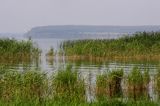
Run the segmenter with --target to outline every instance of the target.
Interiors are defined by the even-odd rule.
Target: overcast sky
[[[36,26],[57,25],[126,25],[160,25],[160,0],[0,0],[0,32],[25,32]]]

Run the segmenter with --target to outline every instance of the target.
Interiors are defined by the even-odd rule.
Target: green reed
[[[36,48],[33,44],[31,40],[25,41],[21,40],[23,41],[19,41],[14,39],[0,39],[0,57],[1,61],[11,60],[16,61],[16,60],[20,62],[21,61],[30,61],[31,58],[34,58],[39,56],[40,52],[40,51],[37,47]]]
[[[160,97],[160,68],[159,70],[158,68],[157,73],[155,76],[155,87],[157,91],[159,99]]]
[[[97,57],[116,58],[138,58],[136,59],[143,58],[159,58],[160,50],[160,33],[158,32],[147,32],[149,33],[144,32],[142,33],[137,33],[131,36],[132,35],[128,36],[130,35],[121,38],[115,39],[105,39],[87,40],[81,40],[65,41],[61,44],[61,48],[65,53],[66,56],[71,56],[84,57],[82,56],[89,57]]]
[[[159,104],[158,103],[148,100],[140,99],[136,101],[129,99],[124,101],[122,96],[121,98],[121,86],[120,84],[123,77],[123,70],[114,70],[108,73],[97,76],[96,89],[96,100],[91,102],[86,101],[86,97],[84,80],[81,79],[80,76],[77,71],[73,70],[70,65],[67,68],[63,70],[59,70],[50,77],[45,73],[40,71],[26,71],[20,72],[20,71],[4,69],[3,67],[0,67],[0,105],[7,106],[63,106],[115,106],[156,106]],[[136,74],[133,75],[137,78],[142,75],[144,83],[148,81],[148,76],[147,72],[142,74],[141,74],[136,70],[138,69],[134,69]],[[141,82],[133,81],[132,80],[136,80],[132,78],[130,81],[137,85],[141,85]],[[137,80],[140,81],[141,78]],[[101,99],[98,98],[103,98]]]
[[[53,65],[54,61],[55,51],[54,53],[54,48],[52,46],[50,49],[46,54],[46,61],[51,65]]]
[[[85,100],[85,85],[83,80],[78,77],[79,76],[77,72],[77,71],[72,70],[70,65],[65,69],[67,70],[59,70],[57,74],[54,77],[53,75],[52,84],[53,88],[55,91],[54,93],[53,91],[54,99],[55,100],[61,100],[67,102],[84,102]]]
[[[38,101],[39,103],[45,100],[47,98],[43,98],[46,96],[47,87],[48,89],[47,82],[47,78],[45,74],[40,72],[34,71],[20,72],[12,70],[6,70],[5,72],[1,74],[0,85],[0,94],[1,96],[0,101],[7,102],[11,102],[9,103],[16,102],[25,102],[34,101]]]
[[[46,55],[47,56],[54,56],[55,55],[54,50],[54,48],[52,46]]]
[[[135,100],[139,98],[146,97],[146,99],[148,99],[148,95],[147,97],[148,93],[147,93],[149,82],[150,82],[150,78],[149,74],[147,70],[145,70],[143,74],[140,70],[141,69],[139,69],[136,67],[135,66],[129,74],[128,77],[128,82],[127,80],[128,84],[128,96],[134,99]]]
[[[122,82],[123,76],[123,70],[114,70],[105,74],[99,75],[97,76],[96,87],[96,91],[97,99],[105,97],[118,97],[122,95],[121,80]]]

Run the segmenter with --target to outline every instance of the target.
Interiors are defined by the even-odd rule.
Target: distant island
[[[160,26],[101,26],[83,25],[59,25],[57,26],[42,26],[33,28],[28,32],[25,35],[25,36],[35,38],[54,38],[71,39],[78,39],[95,38],[114,38],[121,37],[123,35],[130,35],[137,32],[145,32],[143,31],[150,32],[154,31],[159,32],[160,30]]]

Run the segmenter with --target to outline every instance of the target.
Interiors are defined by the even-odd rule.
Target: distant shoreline
[[[103,26],[81,25],[58,25],[53,26],[49,25],[51,26],[41,26],[32,28],[31,30],[26,33],[25,32],[25,36],[31,37],[34,38],[69,38],[67,39],[74,38],[79,38],[89,36],[88,38],[91,37],[98,37],[96,38],[103,36],[107,37],[108,35],[112,36],[112,35],[116,34],[116,36],[120,35],[129,34],[133,34],[137,32],[155,32],[159,32],[160,30],[160,26]]]

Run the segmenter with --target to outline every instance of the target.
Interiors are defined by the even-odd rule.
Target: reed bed
[[[0,56],[1,62],[8,60],[13,60],[17,61],[16,60],[20,62],[26,61],[30,62],[28,61],[31,61],[31,59],[36,58],[38,58],[40,53],[40,51],[37,47],[36,48],[33,44],[31,40],[25,41],[21,40],[23,41],[18,41],[14,39],[0,39]]]
[[[96,91],[97,99],[105,97],[120,97],[122,94],[121,82],[123,78],[123,70],[114,70],[110,72],[108,72],[105,74],[99,75],[97,76],[96,85]]]
[[[160,58],[160,33],[158,32],[145,32],[141,33],[137,33],[131,36],[132,35],[128,36],[130,35],[117,39],[105,39],[87,40],[80,40],[66,41],[62,42],[61,47],[61,51],[63,50],[65,54],[68,58],[75,59],[77,58],[80,59],[84,57],[89,59],[90,60],[100,58],[105,59],[103,58],[110,59],[144,59],[148,60],[151,59],[155,59]]]
[[[127,76],[123,76],[123,70],[114,70],[110,72],[105,73],[97,76],[96,85],[96,95],[97,99],[101,99],[107,98],[105,99],[112,98],[123,98],[123,90],[125,92],[124,90],[127,90],[127,98],[130,100],[135,100],[133,101],[142,100],[149,100],[150,98],[148,93],[148,89],[150,80],[150,76],[149,75],[148,70],[144,70],[143,73],[136,67],[132,69],[132,70]],[[123,83],[124,83],[123,86],[124,86],[122,90],[122,88],[121,83],[122,85],[122,80],[124,80]],[[157,84],[159,84],[158,80],[157,79]],[[126,82],[128,83],[125,83]],[[157,86],[158,88],[158,85]]]
[[[55,91],[53,95],[54,95],[54,99],[57,100],[61,100],[65,102],[85,102],[85,87],[84,80],[81,79],[77,76],[79,76],[77,72],[78,71],[73,71],[71,70],[71,66],[69,66],[65,69],[67,70],[62,70],[58,71],[57,75],[53,77],[52,81],[52,85],[54,90]]]
[[[46,97],[46,93],[48,86],[46,85],[47,83],[47,78],[45,74],[38,71],[32,71],[20,72],[12,70],[4,70],[6,71],[2,71],[0,79],[0,102],[2,102],[5,104],[10,104],[14,103],[18,104],[25,103],[30,103],[32,102],[41,104],[40,103],[44,101],[45,101]]]
[[[148,92],[148,87],[150,86],[148,86],[150,81],[150,77],[148,72],[146,69],[143,74],[137,67],[135,67],[128,76],[128,96],[134,99],[135,100],[140,98],[141,100],[144,96],[146,98],[144,99],[149,99]]]
[[[160,68],[159,70],[158,68],[157,73],[155,77],[155,88],[157,91],[158,97],[160,100]]]
[[[36,106],[63,106],[61,105],[68,106],[157,106],[159,102],[154,102],[149,100],[143,99],[131,100],[133,99],[124,100],[122,96],[121,97],[122,93],[121,82],[124,76],[123,74],[123,70],[114,70],[110,72],[97,76],[96,87],[96,97],[97,99],[95,101],[89,102],[86,99],[86,86],[83,79],[81,79],[81,78],[77,71],[73,70],[70,65],[66,69],[62,70],[60,70],[49,77],[48,77],[46,73],[39,71],[23,71],[23,72],[12,70],[7,70],[2,67],[0,67],[0,105],[7,106],[29,106],[27,105]],[[129,74],[130,86],[134,85],[138,85],[141,86],[142,84],[141,79],[143,82],[143,87],[149,81],[147,72],[142,74],[143,73],[139,73],[137,69],[133,69],[134,71]],[[138,81],[132,81],[135,80],[131,76],[135,75]],[[137,74],[132,74],[135,73]]]
[[[47,77],[47,74],[44,73],[40,71],[27,71],[21,72],[13,70],[4,69],[2,66],[0,69],[0,104],[4,102],[4,105],[12,104],[21,105],[27,104],[28,105],[39,105],[43,104],[44,105],[49,104],[53,105],[54,104],[64,104],[85,103],[85,87],[84,80],[80,79],[78,74],[77,71],[71,70],[71,69],[70,65],[64,70],[59,70],[58,73],[52,75],[52,77]]]

